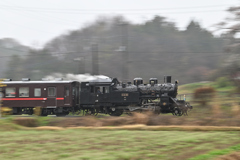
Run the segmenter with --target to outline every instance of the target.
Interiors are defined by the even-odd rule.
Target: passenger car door
[[[48,87],[47,90],[47,99],[46,104],[47,108],[56,108],[56,95],[57,91],[56,87]]]

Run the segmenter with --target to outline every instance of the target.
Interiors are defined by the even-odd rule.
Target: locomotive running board
[[[155,108],[160,106],[156,105],[159,103],[147,103],[139,107],[128,107],[129,111],[143,110],[147,110],[152,111],[157,109]]]
[[[181,105],[179,100],[175,100],[174,98],[170,97],[171,100],[178,106],[180,106]],[[182,100],[181,99],[181,101],[182,101]]]

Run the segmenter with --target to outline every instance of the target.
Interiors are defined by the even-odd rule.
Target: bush
[[[203,88],[199,88],[194,91],[194,99],[202,105],[203,105],[203,106],[207,104],[207,102],[208,102],[214,98],[215,94],[215,92],[216,92],[214,88],[210,87],[201,87]]]
[[[231,85],[231,83],[228,78],[224,77],[221,77],[217,79],[216,82],[216,83],[219,88],[223,88]]]
[[[19,117],[21,118],[15,118],[13,121],[14,123],[22,126],[29,127],[37,127],[38,125],[38,123],[36,119],[35,118],[31,118],[25,117],[27,118],[23,117]]]

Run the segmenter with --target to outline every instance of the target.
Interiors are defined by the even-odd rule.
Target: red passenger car
[[[79,108],[80,104],[79,99],[79,82],[75,81],[64,81],[60,80],[48,81],[31,81],[28,79],[24,79],[21,81],[16,81],[6,80],[2,82],[1,91],[2,89],[2,106],[11,108],[13,114],[33,114],[34,110],[38,110],[40,114],[39,115],[45,116],[49,115],[53,115],[62,116],[66,115],[70,112],[75,110]]]

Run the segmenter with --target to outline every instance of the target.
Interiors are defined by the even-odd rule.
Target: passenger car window
[[[29,87],[20,87],[19,90],[19,97],[29,97]]]
[[[16,88],[12,87],[7,87],[6,89],[6,93],[5,97],[16,97]]]
[[[48,96],[55,96],[56,94],[56,88],[54,87],[49,87],[48,90]]]
[[[34,97],[40,97],[41,95],[41,88],[35,88],[34,91]]]
[[[69,87],[65,86],[65,96],[69,96]]]
[[[72,89],[72,95],[75,95],[76,89],[74,86]]]

